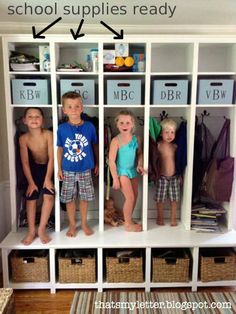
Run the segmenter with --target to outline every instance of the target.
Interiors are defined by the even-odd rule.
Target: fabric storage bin
[[[13,282],[49,282],[49,254],[48,250],[13,250],[10,254],[10,259],[12,279]]]
[[[60,82],[60,94],[61,96],[65,93],[69,91],[73,91],[78,92],[81,96],[83,100],[83,104],[87,105],[91,105],[95,104],[95,81],[91,79],[92,80],[78,80],[74,79],[70,80],[66,79],[61,79]]]
[[[152,282],[189,282],[190,262],[190,254],[187,250],[183,249],[157,249],[153,250],[152,261]]]
[[[107,282],[129,282],[138,283],[144,281],[143,270],[143,255],[141,251],[134,250],[134,253],[129,256],[125,256],[117,257],[117,253],[120,251],[111,250],[107,252],[106,261],[106,278]]]
[[[13,79],[11,80],[12,86],[12,100],[13,104],[34,105],[34,104],[39,105],[49,104],[50,102],[49,81],[48,79]]]
[[[233,100],[233,93],[234,81],[231,79],[216,79],[212,80],[206,79],[200,79],[198,82],[198,104],[232,104]]]
[[[153,85],[153,104],[187,104],[188,96],[188,80],[154,80]]]
[[[60,283],[96,283],[96,263],[95,252],[90,250],[59,250],[58,260],[59,280]]]
[[[217,248],[211,249],[200,249],[200,280],[204,282],[226,280],[236,280],[236,255],[233,249],[229,248]]]
[[[108,80],[107,83],[107,104],[110,105],[128,105],[132,104],[139,105],[141,104],[141,80]]]

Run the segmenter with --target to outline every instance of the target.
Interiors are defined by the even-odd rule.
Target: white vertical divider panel
[[[100,248],[100,246],[97,250],[97,276],[98,288],[98,292],[102,292],[103,290],[103,248]]]
[[[146,281],[145,290],[146,292],[150,292],[151,275],[152,262],[151,255],[151,248],[149,247],[147,247],[145,251],[145,258],[146,256],[145,264],[145,283]]]
[[[235,158],[234,159],[234,179],[232,189],[231,197],[229,205],[228,218],[228,229],[236,229],[236,105],[234,105],[234,107],[230,109],[230,117],[231,121],[230,134],[230,155]]]
[[[184,195],[182,205],[181,220],[187,230],[190,230],[191,226],[191,214],[192,192],[192,182],[193,170],[194,148],[194,144],[195,122],[196,107],[197,87],[197,81],[198,59],[198,43],[193,43],[193,49],[192,56],[193,60],[192,67],[191,99],[188,117],[187,130],[187,161],[186,174],[184,180]]]
[[[54,248],[50,248],[49,251],[49,264],[50,278],[51,290],[50,288],[51,293],[56,293],[56,287],[55,289],[56,281],[56,262],[57,262],[55,258],[55,250]]]
[[[9,270],[8,255],[10,252],[11,251],[5,248],[2,248],[2,261],[3,277],[3,287],[10,287],[9,276]]]
[[[146,47],[146,66],[145,87],[145,92],[144,113],[144,130],[143,151],[143,165],[145,170],[148,170],[148,166],[149,154],[148,155],[149,147],[149,127],[150,105],[150,94],[151,82],[150,78],[151,72],[151,42],[147,42]],[[142,218],[143,230],[147,232],[148,208],[148,174],[143,175],[143,187],[142,208]]]
[[[7,133],[8,149],[10,158],[9,165],[9,169],[10,191],[11,221],[12,231],[17,232],[17,216],[16,193],[16,179],[15,156],[14,137],[13,126],[13,110],[11,98],[11,84],[9,74],[9,46],[10,44],[7,37],[3,39],[2,45],[3,47],[3,68],[4,72],[5,90],[6,113],[7,123]]]
[[[104,231],[104,190],[105,186],[104,181],[104,85],[103,64],[103,42],[100,40],[98,44],[99,58],[99,65],[98,86],[99,101],[98,102],[99,110],[98,114],[99,118],[99,208],[98,206],[99,214],[99,230],[100,232]]]
[[[51,87],[52,109],[52,118],[53,130],[54,152],[54,184],[56,193],[55,196],[55,231],[58,232],[61,230],[60,208],[60,199],[59,201],[60,196],[59,181],[57,177],[58,170],[57,157],[57,145],[56,147],[57,139],[58,117],[58,110],[57,91],[57,87],[56,66],[56,44],[53,40],[50,43],[50,49],[51,71]]]
[[[193,247],[192,256],[193,265],[192,266],[192,291],[197,291],[198,274],[199,262],[199,248],[197,247]]]

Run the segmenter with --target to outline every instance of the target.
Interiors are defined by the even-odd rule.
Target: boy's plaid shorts
[[[63,171],[63,176],[64,178],[62,184],[60,201],[63,203],[67,203],[78,198],[85,201],[90,201],[94,200],[95,197],[94,192],[94,188],[92,179],[91,170],[87,170],[83,172],[80,172]]]
[[[180,190],[179,177],[177,176],[169,176],[171,177],[165,176],[160,176],[160,177],[157,182],[157,185],[155,199],[158,202],[163,202],[168,199],[170,199],[170,201],[174,201],[178,202],[180,199]]]

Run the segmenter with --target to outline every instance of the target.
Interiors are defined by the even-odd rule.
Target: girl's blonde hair
[[[118,121],[120,116],[122,115],[126,116],[130,116],[133,122],[134,126],[133,130],[131,131],[134,132],[135,128],[135,117],[132,111],[126,110],[121,110],[117,116],[115,118],[115,123],[117,124]]]
[[[165,119],[160,122],[160,123],[162,130],[169,129],[167,128],[172,127],[176,132],[177,127],[177,123],[173,120],[168,118]]]

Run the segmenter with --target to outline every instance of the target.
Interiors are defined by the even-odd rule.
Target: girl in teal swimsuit
[[[124,224],[126,231],[132,231],[137,232],[142,231],[142,225],[135,223],[132,219],[132,215],[136,202],[138,194],[138,182],[137,173],[144,174],[145,172],[143,168],[143,158],[140,140],[133,132],[135,125],[135,119],[133,113],[127,110],[122,110],[115,119],[119,134],[112,139],[109,152],[109,165],[113,180],[113,189],[121,189],[125,199],[123,207],[123,211],[125,223]],[[137,160],[137,166],[136,163],[136,158]]]

